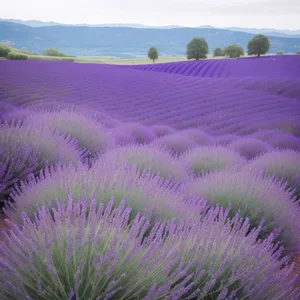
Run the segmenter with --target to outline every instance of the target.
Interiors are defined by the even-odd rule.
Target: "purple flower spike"
[[[297,299],[300,291],[295,286],[296,277],[290,277],[294,267],[289,266],[286,258],[281,259],[282,253],[272,242],[272,236],[262,241],[257,241],[259,230],[252,230],[248,237],[244,234],[249,231],[249,224],[236,216],[234,222],[227,219],[227,213],[222,209],[211,209],[201,223],[189,222],[177,225],[172,221],[155,223],[151,230],[146,218],[137,215],[131,223],[122,223],[127,208],[122,204],[114,210],[100,206],[96,210],[94,204],[83,201],[76,202],[69,197],[67,203],[60,203],[54,215],[43,204],[38,210],[36,221],[32,222],[25,214],[23,225],[19,228],[9,221],[5,242],[0,245],[0,283],[2,287],[0,291],[0,299],[119,299],[125,296],[128,299],[157,299],[161,298],[174,299],[201,299],[205,298],[216,299],[236,298],[241,299]],[[90,217],[86,218],[86,211],[90,211]]]
[[[231,206],[231,217],[238,212],[242,218],[249,218],[251,226],[258,227],[263,218],[264,222],[262,236],[266,236],[275,230],[280,232],[279,237],[284,244],[286,252],[297,252],[300,248],[300,242],[299,238],[300,226],[299,220],[300,216],[300,207],[294,202],[295,198],[291,192],[287,191],[285,184],[272,177],[270,178],[260,174],[243,170],[232,169],[208,174],[200,178],[195,179],[187,183],[185,188],[186,194],[195,194],[208,200],[217,205],[225,207]]]

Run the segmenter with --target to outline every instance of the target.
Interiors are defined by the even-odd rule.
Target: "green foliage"
[[[46,56],[53,56],[66,57],[67,55],[63,53],[58,50],[53,48],[48,48],[50,49],[46,49],[43,54]]]
[[[31,54],[31,53],[30,50],[29,52],[27,48],[23,47],[22,46],[21,51],[22,53]]]
[[[10,50],[5,48],[0,47],[0,57],[7,57],[9,52],[10,52]]]
[[[157,48],[153,47],[151,47],[148,52],[148,57],[153,60],[153,64],[155,60],[156,59],[158,58],[158,52]]]
[[[195,37],[188,43],[187,48],[186,55],[187,53],[187,59],[194,59],[198,60],[201,58],[206,58],[208,53],[208,45],[207,41],[203,38],[199,38]]]
[[[244,51],[242,47],[236,44],[233,44],[226,47],[225,47],[224,51],[224,55],[229,57],[232,58],[236,58],[244,55]]]
[[[217,57],[224,56],[223,50],[220,48],[216,48],[213,53],[213,57]]]
[[[300,53],[300,51],[298,51],[295,53],[299,55]]]
[[[283,55],[284,53],[284,51],[282,50],[279,51],[275,54],[279,55]]]
[[[7,58],[11,60],[27,60],[28,58],[28,56],[26,55],[18,54],[8,53]]]
[[[248,42],[248,55],[257,55],[258,57],[263,54],[266,54],[269,50],[270,46],[270,42],[267,36],[261,34],[257,34],[253,39]]]

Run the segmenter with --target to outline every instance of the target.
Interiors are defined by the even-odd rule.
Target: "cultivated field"
[[[81,64],[61,61],[0,61],[0,112],[0,199],[3,207],[2,228],[6,228],[0,239],[0,299],[206,299],[266,299],[299,300],[300,239],[300,56],[290,56],[174,62],[144,65]]]

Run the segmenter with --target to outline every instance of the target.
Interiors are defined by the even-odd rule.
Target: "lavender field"
[[[87,64],[47,61],[0,61],[0,189],[0,199],[3,212],[0,221],[2,232],[0,240],[0,299],[100,299],[229,299],[285,299],[300,300],[300,130],[300,56],[287,55],[251,58],[193,61],[131,66]]]

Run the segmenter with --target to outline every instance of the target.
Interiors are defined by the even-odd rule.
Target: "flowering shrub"
[[[271,150],[272,149],[267,143],[260,140],[248,137],[244,137],[246,138],[241,138],[229,144],[229,147],[236,151],[242,156],[249,160],[254,158],[261,154],[265,153]]]
[[[179,134],[192,140],[198,144],[196,145],[202,145],[200,146],[208,145],[212,145],[214,142],[213,138],[201,130],[199,129],[194,128],[190,128],[188,129],[182,130],[178,132]]]
[[[155,174],[159,174],[159,176],[165,179],[171,178],[178,181],[182,179],[186,174],[186,170],[181,162],[174,158],[170,152],[162,148],[148,145],[132,145],[130,146],[125,146],[116,148],[106,152],[101,156],[96,164],[95,168],[102,165],[106,163],[113,166],[117,167],[120,163],[125,163],[130,166],[135,164],[142,172],[145,170]]]
[[[153,125],[150,127],[157,136],[160,137],[174,133],[176,130],[173,128],[167,125]]]
[[[300,139],[291,134],[281,132],[280,130],[264,130],[256,132],[252,135],[257,138],[268,142],[273,148],[286,149],[291,149],[299,151],[300,149]]]
[[[212,171],[226,169],[235,166],[243,166],[246,162],[239,154],[232,150],[226,147],[218,146],[204,146],[195,148],[187,152],[180,157],[180,161],[188,167],[189,173],[193,174],[198,175]]]
[[[187,151],[188,150],[197,146],[197,143],[194,141],[177,133],[176,133],[174,134],[173,134],[161,137],[152,142],[151,145],[163,147],[171,151],[172,154],[177,156]]]
[[[77,150],[75,141],[57,134],[49,132],[45,127],[23,126],[17,123],[11,125],[5,124],[0,125],[0,198],[7,197],[15,183],[26,179],[31,173],[35,174],[46,166],[60,162],[65,163],[72,162],[75,166],[80,158],[80,154]]]
[[[128,123],[124,125],[124,128],[128,128],[131,132],[133,136],[134,136],[137,143],[142,144],[147,144],[149,143],[156,138],[156,137],[151,128],[149,128],[141,124],[137,123]]]
[[[55,206],[57,201],[67,199],[70,194],[75,201],[83,200],[90,201],[95,198],[97,205],[101,202],[108,203],[113,196],[116,205],[126,198],[126,204],[131,205],[134,214],[141,212],[145,212],[151,219],[190,218],[195,216],[199,216],[207,210],[206,202],[201,200],[197,197],[191,197],[185,198],[178,185],[169,180],[163,180],[158,175],[153,175],[146,171],[142,172],[135,166],[121,166],[117,169],[109,165],[94,165],[89,171],[87,166],[81,165],[77,168],[71,166],[57,166],[47,169],[40,174],[39,178],[32,178],[28,183],[22,183],[21,187],[16,189],[11,196],[15,203],[6,206],[5,211],[6,215],[16,222],[20,223],[21,219],[21,213],[25,212],[32,218],[36,210],[36,205],[41,205],[44,201],[49,208]]]
[[[280,259],[281,253],[272,243],[272,236],[263,241],[256,242],[259,229],[253,231],[245,238],[245,234],[249,229],[249,224],[235,217],[235,222],[226,221],[228,212],[218,209],[212,210],[202,224],[176,224],[172,221],[156,223],[151,229],[146,216],[137,214],[129,227],[130,207],[126,207],[124,202],[114,209],[111,200],[106,206],[102,204],[97,208],[96,201],[75,203],[70,197],[66,203],[61,202],[52,212],[44,206],[39,207],[34,222],[24,213],[22,228],[8,221],[10,230],[5,233],[6,241],[0,245],[0,281],[1,285],[0,296],[4,299],[147,299],[261,299],[297,299],[299,292],[294,286],[296,277],[291,279],[292,267],[287,266],[287,258]],[[220,220],[215,220],[218,213]],[[89,214],[86,219],[87,210]]]
[[[300,152],[295,151],[286,149],[287,150],[278,150],[267,153],[257,158],[247,165],[246,168],[248,168],[256,170],[261,171],[269,176],[275,176],[282,180],[286,182],[289,188],[295,189],[295,194],[299,199],[300,195]]]
[[[200,178],[198,178],[186,184],[186,194],[196,194],[218,205],[225,207],[231,207],[231,217],[238,211],[243,218],[249,218],[251,226],[257,227],[263,219],[264,225],[261,235],[263,237],[269,234],[274,230],[279,230],[280,234],[280,238],[283,242],[286,250],[290,252],[296,252],[300,250],[299,235],[300,225],[299,221],[300,215],[300,207],[294,203],[294,198],[292,194],[285,190],[285,186],[281,181],[251,172],[241,171],[232,169],[208,174]]]
[[[114,145],[115,141],[111,133],[110,133],[95,120],[87,114],[77,113],[73,111],[69,110],[65,110],[63,111],[59,111],[47,113],[40,112],[33,114],[29,117],[27,121],[31,124],[42,124],[49,129],[54,131],[58,131],[63,134],[68,134],[71,138],[78,139],[78,146],[82,149],[87,150],[87,156],[94,156],[104,151],[109,147]]]

